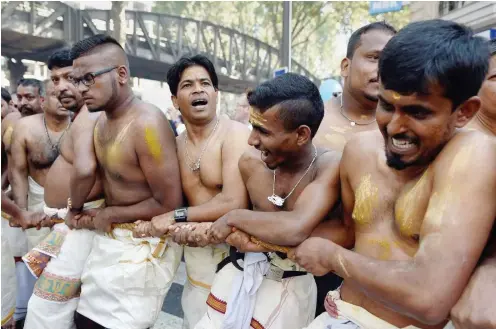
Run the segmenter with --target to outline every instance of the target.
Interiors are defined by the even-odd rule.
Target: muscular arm
[[[346,280],[352,281],[373,299],[378,300],[394,310],[429,324],[437,324],[446,319],[451,309],[460,296],[473,271],[486,243],[496,211],[496,149],[493,143],[468,139],[464,144],[459,143],[447,145],[434,169],[434,180],[431,196],[421,229],[419,250],[411,261],[383,261],[364,256],[329,243],[326,252],[329,256],[329,267]],[[460,183],[470,181],[470,184]]]
[[[281,245],[285,245],[294,246],[299,244],[309,237],[314,229],[328,214],[338,199],[339,195],[339,158],[334,154],[329,152],[321,155],[317,161],[319,168],[317,176],[314,181],[307,185],[297,200],[292,211],[266,212],[243,210],[233,210],[227,216],[227,224],[237,228],[266,242]],[[345,239],[337,238],[338,242],[343,242]]]
[[[140,167],[144,175],[152,193],[152,197],[137,204],[123,207],[112,207],[116,212],[118,220],[127,222],[139,219],[148,220],[155,216],[168,212],[181,206],[183,202],[179,168],[177,157],[175,139],[174,135],[164,115],[160,112],[153,114],[146,114],[150,117],[143,118],[140,124],[136,127],[135,138],[136,152],[138,156]]]
[[[27,209],[28,187],[28,171],[27,148],[25,134],[25,130],[29,128],[21,121],[16,124],[13,135],[11,148],[12,160],[12,165],[11,169],[12,179],[11,183],[12,187],[14,200],[19,207],[23,209]]]
[[[238,162],[240,158],[247,146],[247,142],[249,134],[248,128],[237,124],[235,127],[231,127],[231,131],[226,138],[222,150],[222,178],[223,186],[222,191],[209,201],[201,205],[190,207],[188,209],[188,221],[195,222],[213,222],[230,211],[236,209],[248,208],[248,195],[238,167]]]
[[[82,208],[96,181],[97,169],[97,161],[94,146],[93,134],[95,125],[97,120],[87,111],[82,111],[76,118],[72,125],[70,133],[72,138],[74,153],[74,158],[70,182],[70,196],[73,208],[77,209]]]

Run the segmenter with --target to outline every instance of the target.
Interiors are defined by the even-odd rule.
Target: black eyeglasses
[[[81,82],[86,86],[90,86],[94,84],[95,82],[95,77],[96,77],[109,72],[119,67],[115,66],[113,67],[101,70],[96,72],[92,72],[85,74],[82,78],[78,78],[72,77],[70,79],[74,86],[78,87]]]

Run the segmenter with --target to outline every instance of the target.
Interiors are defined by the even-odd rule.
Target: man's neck
[[[111,111],[105,110],[107,118],[111,120],[116,120],[125,115],[132,107],[134,100],[135,102],[135,97],[133,93],[131,92],[126,95],[125,97],[121,97],[122,100],[117,100],[115,104],[112,104],[108,107],[112,110]]]
[[[316,149],[310,141],[298,154],[294,154],[291,159],[288,159],[282,164],[277,167],[278,173],[282,173],[293,174],[307,169],[312,161],[315,155]]]
[[[342,109],[340,109],[348,118],[354,121],[359,122],[365,121],[367,122],[375,118],[375,110],[377,106],[377,102],[374,102],[370,100],[362,101],[359,100],[354,97],[347,88],[344,88],[339,101],[342,102]]]
[[[475,116],[475,120],[477,120],[477,124],[487,131],[488,132],[494,134],[492,135],[496,135],[496,118],[492,118],[482,109],[477,112]]]
[[[55,132],[58,132],[66,129],[70,123],[70,116],[61,116],[63,117],[50,115],[45,113],[44,115],[45,117],[46,124],[48,129]]]
[[[185,120],[184,123],[186,127],[186,133],[189,140],[194,144],[201,143],[208,138],[212,133],[217,123],[218,117],[216,114],[211,119],[211,120],[200,123],[195,123],[189,122]]]

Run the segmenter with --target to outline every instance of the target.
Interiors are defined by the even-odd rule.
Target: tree
[[[368,12],[369,3],[364,1],[358,2],[332,1],[320,2],[292,1],[292,57],[315,75],[322,78],[332,75],[336,75],[339,71],[339,64],[344,54],[336,49],[345,49],[347,41],[352,31],[364,25],[374,21],[385,20],[398,29],[407,24],[410,16],[408,6],[401,11],[374,16],[370,16]],[[265,42],[274,47],[280,49],[282,40],[282,22],[283,2],[252,2],[240,1],[232,2],[162,1],[155,3],[154,12],[158,12],[212,22],[216,24],[231,28]]]
[[[126,32],[125,28],[126,24],[125,9],[126,5],[126,1],[112,1],[112,4],[110,12],[110,18],[113,23],[113,30],[111,34],[121,45],[123,47],[125,47],[126,37]]]

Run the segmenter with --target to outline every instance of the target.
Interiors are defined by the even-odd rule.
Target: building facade
[[[411,21],[417,21],[438,18],[455,21],[470,27],[477,33],[488,38],[494,37],[494,32],[491,36],[491,29],[496,29],[496,1],[428,1],[424,2],[410,1]]]

